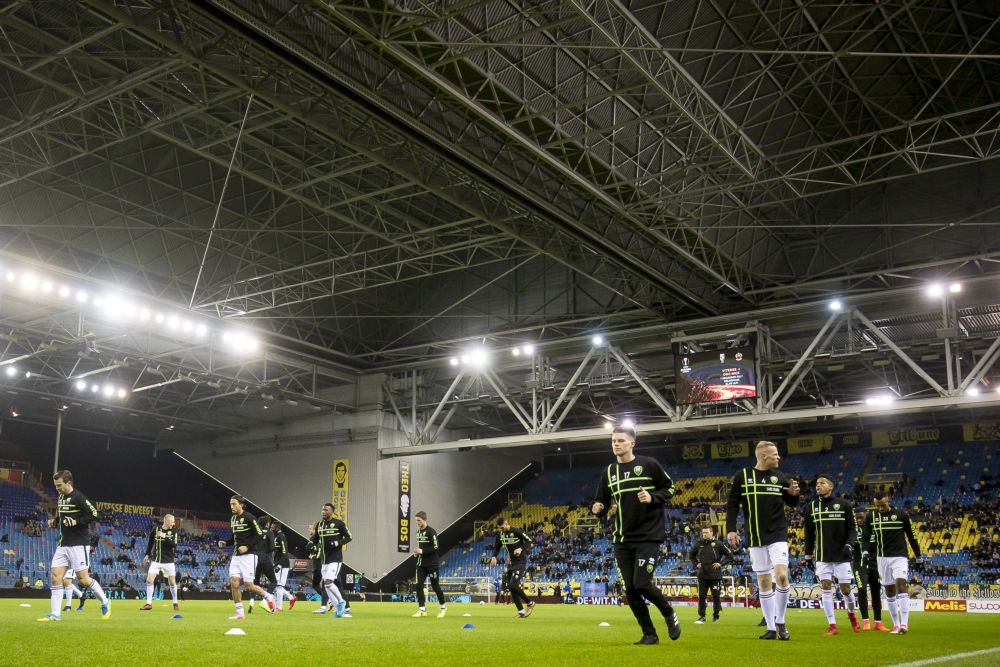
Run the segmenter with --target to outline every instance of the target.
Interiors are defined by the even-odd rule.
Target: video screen
[[[678,404],[696,404],[756,397],[757,393],[754,347],[742,347],[715,351],[686,354],[675,351],[675,367],[676,399]]]

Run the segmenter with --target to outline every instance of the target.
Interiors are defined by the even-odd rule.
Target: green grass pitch
[[[842,634],[825,638],[825,618],[820,610],[789,610],[788,620],[791,642],[760,642],[757,610],[724,609],[721,622],[695,626],[695,609],[679,608],[684,634],[672,643],[655,611],[662,642],[659,646],[631,647],[640,634],[628,607],[540,605],[529,619],[517,619],[511,606],[451,604],[446,619],[435,619],[436,605],[430,605],[427,618],[410,618],[416,605],[397,603],[354,603],[354,619],[339,619],[311,614],[317,603],[301,602],[280,615],[268,615],[260,606],[243,622],[227,620],[233,605],[215,600],[183,603],[180,620],[173,620],[169,603],[155,602],[153,612],[139,612],[140,601],[114,601],[110,620],[101,621],[98,604],[88,601],[84,612],[64,612],[60,623],[37,623],[36,618],[47,613],[48,600],[1,599],[0,604],[0,663],[7,665],[85,664],[90,665],[269,665],[273,664],[364,665],[426,664],[441,665],[638,665],[682,660],[685,664],[785,665],[794,664],[893,665],[1000,646],[1000,618],[992,615],[933,613],[912,613],[910,635],[895,636],[874,632],[853,635],[843,612],[837,612]],[[1000,651],[942,663],[946,665],[1000,665]],[[228,636],[223,633],[236,626],[244,629],[246,636]],[[475,629],[462,629],[469,622]]]

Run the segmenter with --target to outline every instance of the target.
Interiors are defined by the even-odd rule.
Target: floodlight
[[[600,335],[594,335],[591,339],[592,345],[596,347],[603,345],[605,339]]]
[[[77,380],[75,384],[75,388],[79,391],[83,391],[87,388],[87,384],[84,380],[80,379],[81,380]]]
[[[81,290],[76,292],[76,301],[82,304],[86,303],[88,300],[88,294],[84,291]]]
[[[604,428],[607,430],[613,430],[614,425],[613,423],[609,421],[605,421],[604,424]]]
[[[63,298],[67,298],[71,295],[71,291],[69,287],[65,285],[60,285],[58,292],[59,296]]]
[[[41,288],[43,293],[48,294],[52,293],[54,290],[54,285],[51,281],[46,280],[42,284]]]
[[[17,372],[16,366],[10,365],[5,368],[5,374],[9,377],[13,377]]]
[[[531,344],[527,344],[522,347],[523,354],[530,355],[534,353],[534,346]]]
[[[632,419],[626,418],[621,422],[621,426],[624,428],[628,428],[633,429],[635,428],[635,423]]]
[[[458,366],[459,364],[459,359],[455,357],[451,357],[453,358],[450,358],[449,362],[451,366]]]
[[[104,385],[103,389],[103,393],[106,397],[110,397],[113,396],[115,390],[113,389],[115,388],[110,385]]]
[[[126,390],[123,388],[119,388],[117,391],[117,397],[121,399],[125,398],[127,394]]]
[[[829,309],[834,312],[838,312],[842,310],[842,303],[839,299],[835,299],[829,302]]]
[[[958,282],[954,282],[949,285],[949,292],[955,294],[962,292],[962,284]]]
[[[933,298],[937,298],[941,297],[944,293],[944,289],[940,283],[931,283],[927,288],[927,295]]]
[[[966,391],[967,396],[979,396],[981,392],[980,388],[974,385],[969,387]]]
[[[195,328],[195,332],[199,337],[203,337],[207,335],[208,329],[206,325],[200,322]]]
[[[512,351],[512,355],[515,356],[520,356],[521,352],[520,348],[513,348]]]

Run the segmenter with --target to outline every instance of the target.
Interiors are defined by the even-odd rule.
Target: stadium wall
[[[379,443],[384,447],[405,446],[405,435],[387,425],[392,422],[378,409],[347,415],[324,414],[290,421],[268,429],[254,429],[243,437],[173,446],[176,454],[228,487],[248,497],[252,503],[271,514],[299,534],[307,535],[307,525],[317,519],[322,504],[332,498],[334,459],[350,460],[348,522],[354,541],[345,552],[345,563],[376,581],[410,556],[397,550],[397,518],[399,459],[378,460]],[[428,512],[433,526],[441,531],[487,497],[530,463],[535,453],[532,447],[501,451],[454,452],[405,457],[412,467],[412,513],[422,509]]]

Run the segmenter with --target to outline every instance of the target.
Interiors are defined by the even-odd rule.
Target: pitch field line
[[[921,667],[927,665],[935,665],[962,659],[981,656],[990,654],[1000,652],[1000,646],[991,648],[968,652],[947,655],[910,662],[893,665],[890,667]]]

